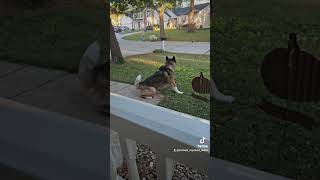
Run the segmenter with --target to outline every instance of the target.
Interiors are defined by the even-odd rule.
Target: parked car
[[[129,27],[125,26],[121,26],[118,28],[122,30],[120,31],[128,31],[129,29]]]
[[[115,33],[118,33],[122,31],[120,27],[118,26],[114,26],[114,29]]]

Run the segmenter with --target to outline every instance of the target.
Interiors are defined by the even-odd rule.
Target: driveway
[[[154,42],[146,41],[138,41],[124,40],[123,37],[133,34],[133,33],[125,34],[118,34],[117,32],[116,36],[120,45],[121,50],[123,54],[123,56],[127,56],[134,55],[150,53],[154,51],[156,49],[162,49],[162,42],[158,41]],[[166,51],[178,53],[199,54],[203,54],[210,55],[210,42],[196,42],[170,41],[166,41]],[[140,32],[135,32],[135,33],[139,33]]]

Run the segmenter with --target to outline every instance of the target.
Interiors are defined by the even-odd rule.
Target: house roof
[[[186,7],[182,8],[176,8],[171,11],[177,16],[186,15],[188,15],[188,14],[190,11],[190,7]],[[199,4],[194,6],[195,12],[196,13],[200,11],[206,7],[210,5],[210,3],[205,3],[203,4]]]
[[[166,10],[165,13],[168,17],[172,18],[176,18],[175,12],[174,14],[171,10]]]

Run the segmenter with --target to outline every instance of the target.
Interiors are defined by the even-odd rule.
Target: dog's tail
[[[139,74],[136,78],[135,83],[134,81],[134,85],[136,86],[137,89],[139,86],[140,81],[141,83],[142,78],[141,74]]]

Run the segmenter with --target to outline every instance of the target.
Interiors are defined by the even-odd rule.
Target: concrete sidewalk
[[[50,111],[60,113],[79,119],[103,125],[106,125],[106,117],[98,111],[99,109],[96,102],[95,96],[86,91],[81,85],[79,80],[77,74],[71,74],[63,71],[41,68],[34,66],[10,63],[5,61],[0,61],[0,97],[5,98],[33,106]],[[111,92],[137,99],[143,100],[150,103],[155,104],[159,103],[160,97],[149,100],[143,99],[138,97],[138,92],[132,85],[115,82],[110,82]]]

